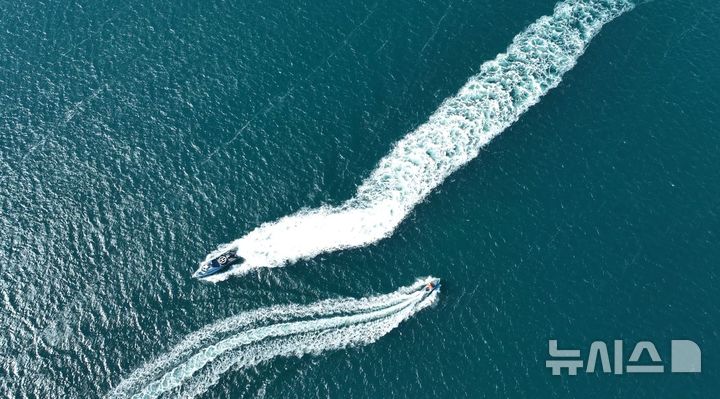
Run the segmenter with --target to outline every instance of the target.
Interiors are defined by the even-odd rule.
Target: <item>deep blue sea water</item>
[[[331,2],[128,1],[123,3],[0,1],[0,293],[0,397],[102,397],[148,362],[162,357],[201,327],[258,308],[344,297],[362,298],[389,293],[427,274],[443,278],[443,290],[435,305],[416,314],[374,343],[298,357],[278,357],[249,368],[231,367],[202,397],[368,397],[614,398],[713,397],[718,392],[720,215],[719,61],[720,7],[712,1],[656,1],[643,4],[605,25],[561,83],[420,203],[388,238],[368,246],[324,254],[280,268],[260,269],[213,285],[189,277],[208,252],[267,223],[305,208],[339,204],[351,197],[398,140],[416,128],[532,22],[553,12],[554,1]],[[691,339],[704,350],[701,374],[609,375],[599,373],[555,378],[545,366],[550,338],[585,351],[593,340],[626,340],[626,359],[634,342],[651,339],[664,356],[672,339]]]

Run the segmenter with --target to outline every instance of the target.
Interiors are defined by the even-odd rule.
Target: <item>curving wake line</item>
[[[246,261],[227,272],[208,278],[216,281],[260,267],[277,267],[300,259],[313,257],[320,253],[367,245],[388,236],[418,203],[454,171],[477,156],[480,149],[494,137],[511,125],[546,93],[560,83],[562,75],[571,69],[590,41],[600,30],[602,26],[633,7],[631,0],[567,0],[557,4],[552,15],[541,17],[516,36],[506,52],[483,64],[478,74],[470,78],[455,96],[446,99],[428,121],[401,139],[358,189],[355,196],[339,206],[304,210],[271,223],[264,224],[237,240],[223,246],[208,255],[201,265],[234,247]]]
[[[341,299],[327,300],[304,306],[291,305],[266,308],[231,317],[206,327],[188,336],[168,353],[136,370],[106,396],[110,398],[154,398],[171,391],[173,396],[193,397],[204,392],[218,380],[220,375],[232,367],[246,368],[280,356],[299,356],[352,346],[372,343],[399,325],[402,321],[435,302],[439,291],[439,279],[427,277],[410,286],[401,288],[394,293],[361,299]]]

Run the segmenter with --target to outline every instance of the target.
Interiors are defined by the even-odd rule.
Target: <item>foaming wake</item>
[[[480,149],[494,137],[511,125],[531,106],[538,102],[543,95],[560,83],[562,75],[571,69],[590,41],[605,24],[633,7],[630,0],[567,0],[557,4],[552,15],[540,18],[515,37],[506,52],[483,64],[478,74],[469,79],[456,95],[445,100],[428,121],[400,140],[358,189],[355,196],[339,206],[304,210],[271,223],[264,224],[234,242],[224,245],[209,255],[203,263],[232,248],[237,248],[238,252],[246,261],[227,272],[210,278],[215,281],[259,267],[276,267],[304,258],[310,258],[324,252],[368,245],[390,235],[416,204],[453,172],[477,156]]]
[[[168,353],[136,370],[106,396],[110,398],[154,398],[171,391],[173,397],[193,397],[204,392],[218,381],[220,375],[232,367],[247,368],[280,356],[301,356],[305,354],[318,354],[325,351],[372,343],[398,326],[403,321],[436,301],[439,279],[427,277],[408,287],[403,287],[391,294],[359,299],[337,299],[321,301],[307,306],[288,305],[271,307],[241,314],[210,325],[188,336]]]

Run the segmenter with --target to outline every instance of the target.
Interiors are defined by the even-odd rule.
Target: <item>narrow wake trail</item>
[[[590,41],[604,25],[634,7],[630,0],[567,0],[557,4],[552,15],[541,17],[516,36],[506,52],[483,64],[478,74],[470,78],[454,97],[447,98],[426,122],[400,140],[358,189],[355,196],[338,206],[326,206],[300,212],[260,226],[236,241],[223,245],[208,255],[201,265],[234,247],[246,261],[224,273],[207,278],[215,282],[261,267],[275,267],[330,251],[364,246],[389,236],[416,205],[453,172],[477,156],[481,148],[512,124],[545,94],[560,83],[563,74],[572,69]]]
[[[108,398],[155,398],[167,393],[173,397],[193,397],[201,394],[217,382],[221,375],[232,367],[243,369],[277,357],[300,356],[307,354],[319,354],[326,351],[373,343],[398,326],[401,322],[435,302],[439,291],[426,289],[427,284],[439,282],[437,278],[427,277],[410,286],[401,288],[390,294],[358,299],[339,299],[327,300],[304,306],[293,305],[277,306],[244,313],[218,322],[189,335],[168,353],[134,371],[107,395]]]

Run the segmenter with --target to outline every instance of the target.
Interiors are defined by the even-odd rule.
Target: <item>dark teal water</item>
[[[718,272],[720,220],[719,50],[713,43],[720,34],[720,8],[711,2],[658,1],[642,5],[606,25],[562,83],[421,203],[388,239],[367,247],[322,255],[284,268],[260,270],[213,285],[192,280],[189,276],[207,252],[269,221],[305,208],[347,200],[397,140],[420,124],[488,60],[505,50],[513,37],[540,16],[552,13],[554,2],[256,2],[130,2],[114,4],[15,1],[0,3],[0,187],[1,235],[0,397],[98,397],[107,393],[135,369],[164,354],[188,334],[218,320],[264,306],[386,293],[427,274],[444,278],[443,291],[437,306],[420,312],[374,344],[303,357],[276,358],[257,367],[227,371],[205,397],[642,397],[712,397],[718,390]],[[692,339],[704,350],[702,374],[552,376],[545,366],[548,339],[558,339],[563,346],[587,349],[593,340],[654,341],[665,355],[671,339]]]

